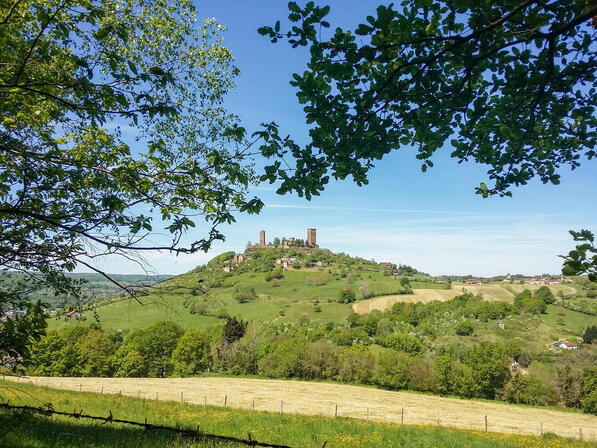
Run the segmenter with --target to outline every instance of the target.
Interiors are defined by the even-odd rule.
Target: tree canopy
[[[286,39],[292,47],[309,47],[310,59],[305,72],[294,74],[291,83],[296,89],[310,127],[308,144],[300,146],[290,137],[281,137],[277,123],[267,124],[259,134],[266,139],[261,148],[263,154],[273,160],[262,179],[281,183],[278,192],[295,191],[308,198],[321,192],[332,176],[338,179],[352,177],[358,185],[366,184],[368,172],[376,162],[392,151],[407,148],[415,151],[424,171],[433,166],[433,157],[438,150],[450,151],[451,156],[461,162],[470,160],[488,166],[489,186],[482,181],[476,191],[482,195],[511,195],[511,187],[526,184],[535,177],[546,183],[559,183],[562,166],[578,167],[584,159],[594,159],[597,134],[595,76],[597,65],[592,17],[597,15],[597,5],[584,0],[550,1],[525,0],[509,1],[416,0],[381,6],[354,29],[337,28],[327,33],[329,6],[318,6],[310,0],[303,8],[293,1],[289,3],[289,31],[283,31],[280,21],[258,30],[275,42]]]
[[[208,249],[214,240],[224,239],[217,226],[234,221],[234,211],[258,212],[263,203],[247,196],[247,187],[256,177],[246,158],[249,145],[236,117],[223,109],[222,102],[237,73],[230,50],[223,46],[220,34],[225,29],[212,19],[200,22],[191,1],[117,0],[32,1],[21,0],[0,5],[0,229],[0,269],[42,273],[41,280],[60,290],[74,285],[60,274],[82,264],[94,270],[91,259],[105,254],[130,256],[131,251],[172,250],[178,253]],[[197,226],[192,242],[181,245],[184,231]],[[170,238],[151,239],[151,233],[165,232]],[[156,220],[166,228],[153,228]]]
[[[63,274],[81,265],[106,275],[92,259],[106,255],[135,258],[139,251],[165,250],[188,253],[209,248],[212,241],[225,238],[217,226],[234,221],[234,212],[259,212],[262,202],[247,195],[247,188],[256,178],[247,153],[251,145],[236,117],[223,108],[223,97],[232,88],[237,71],[230,52],[222,43],[221,33],[226,29],[211,19],[201,22],[191,1],[119,0],[19,0],[0,3],[0,272],[19,271],[30,277],[20,287],[0,281],[0,311],[22,308],[29,287],[49,287],[57,294],[79,294],[81,285]],[[10,336],[18,328],[23,339],[38,337],[42,329],[36,317],[28,320],[18,316],[12,328],[2,328],[2,340],[16,341]],[[194,229],[191,241],[181,239],[187,230]],[[17,354],[25,354],[21,343]]]

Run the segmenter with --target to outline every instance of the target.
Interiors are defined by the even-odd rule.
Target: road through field
[[[348,417],[395,423],[436,425],[485,430],[485,415],[489,431],[539,435],[541,431],[555,433],[563,436],[597,440],[597,417],[585,414],[502,404],[494,402],[465,400],[405,392],[395,392],[363,387],[337,384],[293,381],[235,378],[91,378],[24,377],[14,380],[57,388],[109,394],[119,394],[150,399],[185,401],[189,403],[250,409],[272,412]]]

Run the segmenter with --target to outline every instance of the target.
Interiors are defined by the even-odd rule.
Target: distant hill
[[[279,248],[255,250],[239,255],[229,252],[218,255],[205,265],[198,267],[187,273],[167,280],[150,288],[148,295],[141,297],[139,303],[122,296],[110,298],[94,303],[93,308],[105,328],[120,329],[133,329],[146,327],[157,321],[168,319],[190,328],[198,328],[216,325],[224,318],[230,315],[253,321],[295,322],[308,320],[342,322],[351,312],[351,302],[382,295],[407,293],[396,268],[379,265],[375,262],[341,253],[337,254],[325,249]],[[441,288],[442,284],[438,283],[432,278],[411,268],[410,286],[414,288]],[[67,325],[68,321],[63,320],[52,323],[58,326]],[[345,297],[340,297],[344,290]]]
[[[90,300],[98,300],[117,295],[122,293],[122,290],[116,285],[101,275],[96,273],[80,273],[76,274],[70,273],[66,275],[83,281],[82,287],[86,292]],[[124,286],[131,286],[148,287],[173,277],[172,275],[153,275],[131,274],[108,274],[113,278]],[[55,296],[49,289],[43,288],[28,294],[28,298],[35,301],[40,300],[48,304],[52,307],[73,301],[69,297]],[[25,279],[25,274],[13,272],[9,272],[0,274],[0,282],[6,284]]]

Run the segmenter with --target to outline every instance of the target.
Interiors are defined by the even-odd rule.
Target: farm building
[[[551,348],[556,349],[564,349],[568,350],[573,349],[578,349],[579,345],[568,340],[563,340],[555,343],[550,346]]]

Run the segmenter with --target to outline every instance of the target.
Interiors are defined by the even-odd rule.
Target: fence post
[[[227,405],[227,395],[225,395],[224,402],[224,406],[226,409]]]
[[[252,410],[255,411],[255,401],[253,398],[252,403]]]
[[[583,440],[583,437],[582,428],[579,428],[579,434],[580,440]]]
[[[542,437],[544,433],[543,430],[543,423],[540,423],[540,434]]]
[[[183,392],[184,391],[180,391],[181,402],[184,403]]]
[[[159,394],[157,390],[156,392],[156,400],[160,399],[159,398]]]
[[[141,392],[139,388],[138,393],[138,398],[140,398]]]
[[[81,393],[82,389],[82,383],[80,383],[80,388],[79,390]]]
[[[282,416],[283,412],[283,400],[281,400],[280,407],[280,413]]]
[[[207,404],[207,397],[205,394],[204,399],[204,405],[206,408]]]
[[[335,411],[334,416],[337,417],[338,413],[338,406],[339,405],[335,404]]]
[[[488,432],[488,419],[487,415],[484,416],[485,424],[485,432]]]
[[[369,408],[367,408],[367,415],[366,419],[368,423],[369,420],[370,414]]]
[[[101,394],[105,393],[104,392],[104,386],[102,386],[101,390]]]
[[[401,424],[405,423],[404,422],[404,408],[401,408]]]
[[[437,411],[437,423],[439,427],[440,424],[440,413],[441,412]]]

